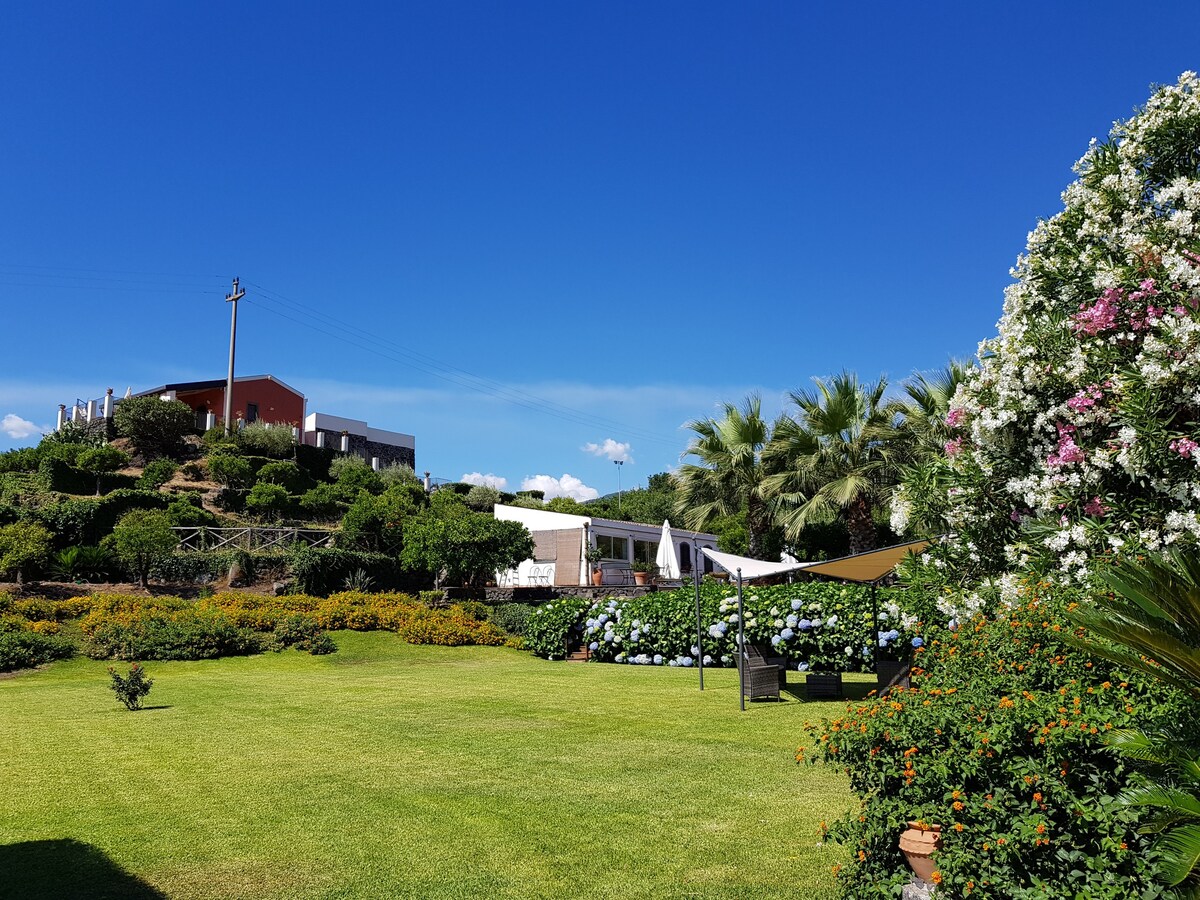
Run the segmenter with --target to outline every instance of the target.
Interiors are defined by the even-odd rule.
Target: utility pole
[[[624,461],[622,460],[614,460],[614,463],[617,467],[618,491],[618,515],[621,516],[621,479],[620,475]]]
[[[237,313],[237,301],[245,296],[245,291],[239,287],[239,279],[234,276],[232,292],[226,296],[225,300],[232,303],[231,332],[229,353],[228,372],[225,395],[224,412],[224,429],[226,436],[230,436],[232,429],[232,399],[234,383],[234,371]]]

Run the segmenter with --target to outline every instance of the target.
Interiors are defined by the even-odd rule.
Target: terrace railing
[[[338,532],[334,530],[288,527],[269,527],[265,526],[233,527],[182,526],[173,528],[179,538],[179,551],[201,551],[231,549],[240,549],[248,551],[279,550],[287,549],[296,544],[313,548],[331,547]]]

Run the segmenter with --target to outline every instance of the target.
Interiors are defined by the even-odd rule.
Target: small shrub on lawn
[[[127,675],[123,676],[113,667],[107,668],[112,680],[110,687],[119,701],[130,711],[135,711],[142,708],[142,699],[149,694],[154,680],[146,677],[144,669],[136,662],[131,665]]]

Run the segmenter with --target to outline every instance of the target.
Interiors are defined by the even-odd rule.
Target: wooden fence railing
[[[173,527],[180,540],[178,549],[182,551],[200,551],[230,549],[241,549],[249,551],[259,551],[271,549],[284,550],[298,543],[308,547],[331,547],[337,532],[329,530],[291,527],[270,527],[260,526],[232,528],[231,527]]]

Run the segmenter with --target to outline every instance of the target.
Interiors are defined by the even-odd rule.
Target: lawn
[[[817,843],[816,823],[837,817],[852,802],[846,782],[838,773],[793,763],[803,721],[840,709],[840,704],[758,703],[739,714],[735,671],[709,671],[701,694],[694,670],[546,662],[509,649],[408,646],[391,634],[338,632],[339,653],[321,658],[293,652],[213,661],[147,664],[156,682],[144,711],[127,713],[110,694],[105,664],[81,658],[0,680],[0,882],[4,897],[230,898],[235,897],[744,898],[833,897],[831,866],[844,859],[844,849]]]

